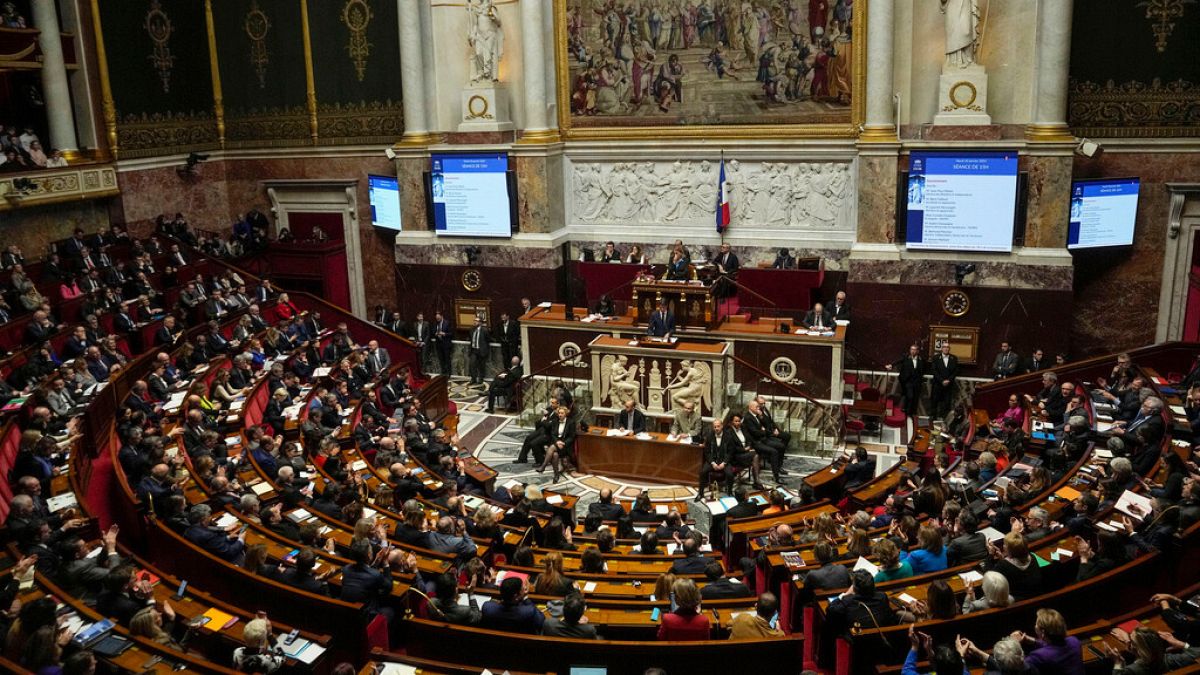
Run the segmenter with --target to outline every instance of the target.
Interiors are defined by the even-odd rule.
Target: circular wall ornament
[[[797,372],[797,368],[796,364],[792,359],[785,357],[778,357],[771,362],[768,371],[772,378],[783,383],[788,383],[795,379]]]
[[[471,292],[479,291],[482,287],[483,281],[481,273],[475,269],[468,269],[463,272],[461,279],[461,283],[464,289]]]
[[[977,98],[978,93],[974,84],[967,81],[959,81],[951,86],[949,92],[949,97],[952,103],[958,108],[968,108],[974,104]],[[960,90],[967,89],[965,97]]]
[[[470,119],[475,119],[479,118],[488,119],[492,117],[489,112],[490,105],[486,97],[478,95],[472,95],[468,100],[467,106]]]
[[[969,311],[970,305],[970,298],[965,292],[959,289],[955,289],[946,292],[942,295],[941,302],[942,308],[945,314],[952,317],[960,317],[965,315]]]
[[[573,342],[568,341],[560,344],[558,351],[559,359],[571,365],[579,365],[577,357],[582,351],[579,345]]]

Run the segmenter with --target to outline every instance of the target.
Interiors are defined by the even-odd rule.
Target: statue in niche
[[[940,0],[940,9],[944,16],[946,66],[964,68],[976,64],[976,53],[979,42],[979,7],[978,0]]]
[[[811,189],[807,201],[808,215],[822,227],[831,227],[837,217],[828,193],[832,174],[836,169],[818,164],[812,167]]]
[[[503,47],[503,33],[494,0],[468,0],[466,7],[469,15],[468,32],[468,43],[471,48],[470,71],[472,84],[485,84],[499,82],[499,68]]]

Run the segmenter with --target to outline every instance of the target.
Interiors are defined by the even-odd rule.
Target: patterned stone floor
[[[487,414],[485,388],[481,385],[469,385],[466,379],[454,378],[450,387],[450,397],[458,406],[460,417],[458,432],[464,446],[471,449],[473,455],[499,472],[497,483],[502,485],[513,478],[527,484],[552,487],[580,498],[577,514],[585,513],[588,505],[596,500],[601,489],[610,487],[619,497],[633,499],[644,490],[648,490],[653,500],[694,499],[696,492],[696,485],[665,485],[632,481],[576,472],[571,473],[555,484],[549,470],[545,473],[537,473],[533,464],[514,464],[522,442],[531,429],[520,425],[515,416],[503,414]],[[828,464],[829,459],[790,454],[785,457],[784,468],[791,474],[784,477],[783,485],[793,487],[799,485],[802,477]],[[699,529],[706,532],[710,521],[708,510],[700,504],[691,503],[689,512]],[[766,485],[771,485],[769,472],[764,472],[762,477]]]

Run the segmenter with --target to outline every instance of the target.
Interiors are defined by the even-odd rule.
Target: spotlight
[[[463,253],[465,257],[467,264],[472,266],[478,263],[481,251],[477,246],[468,246],[463,249]]]
[[[957,263],[955,266],[955,281],[956,285],[962,285],[966,276],[975,272],[976,270],[976,265],[972,263]]]
[[[1080,138],[1078,143],[1075,149],[1075,153],[1083,157],[1093,158],[1103,153],[1103,148],[1099,143],[1087,138]]]
[[[396,152],[390,147],[389,147],[384,150],[385,155],[388,160],[395,160],[397,156]]]

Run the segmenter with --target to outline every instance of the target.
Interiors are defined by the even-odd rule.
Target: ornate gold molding
[[[226,136],[226,130],[222,88],[221,84],[218,55],[212,8],[212,0],[205,0],[205,16],[209,55],[210,70],[214,101],[214,112],[217,128],[218,143],[224,148]]]
[[[557,110],[560,133],[564,139],[611,140],[637,140],[655,138],[700,138],[718,140],[782,138],[844,139],[858,137],[865,114],[865,83],[867,18],[866,1],[854,4],[851,76],[852,91],[847,124],[832,122],[804,124],[720,124],[712,125],[573,127],[570,103],[571,92],[570,65],[568,60],[566,24],[567,16],[566,0],[553,0],[553,12]]]
[[[895,126],[891,125],[875,126],[869,125],[864,127],[859,135],[858,140],[865,143],[898,143],[898,139]]]
[[[1165,52],[1168,46],[1168,42],[1175,28],[1175,22],[1183,17],[1185,4],[1193,4],[1197,0],[1144,0],[1137,4],[1146,8],[1146,19],[1151,20],[1151,29],[1155,37],[1156,48],[1159,53]]]
[[[558,130],[554,129],[546,129],[542,130],[534,130],[522,131],[520,139],[516,142],[519,144],[540,145],[558,143],[562,141],[562,137]]]
[[[301,21],[306,82],[306,103],[309,116],[309,125],[312,144],[317,144],[319,136],[319,130],[313,61],[310,26],[307,5],[307,0],[299,0],[301,12]]]
[[[5,174],[0,180],[0,211],[86,199],[95,199],[119,194],[115,166],[91,164],[80,167],[41,171],[29,174]],[[13,181],[19,178],[28,178],[37,186],[31,190],[17,191],[13,186]]]
[[[1200,136],[1200,85],[1182,79],[1165,83],[1155,78],[1149,83],[1134,81],[1118,84],[1111,80],[1103,83],[1071,79],[1069,87],[1069,122],[1077,134],[1086,136],[1147,138],[1151,137]]]
[[[175,56],[171,54],[169,41],[174,31],[174,27],[169,17],[163,9],[160,0],[151,0],[150,7],[144,19],[143,27],[150,38],[154,46],[149,58],[159,75],[164,93],[169,93],[171,76],[175,60]]]
[[[355,144],[364,143],[390,143],[403,134],[403,111],[402,102],[389,100],[381,102],[335,103],[318,104],[318,112],[321,128],[321,145]]]
[[[340,16],[341,22],[347,27],[349,34],[346,50],[355,67],[357,77],[360,82],[365,78],[368,58],[370,54],[371,43],[367,39],[367,29],[373,16],[371,9],[366,0],[346,0]]]
[[[209,111],[190,113],[181,113],[126,115],[120,122],[118,129],[123,158],[131,158],[184,153],[194,151],[218,149],[220,145],[217,137],[215,120]]]
[[[270,62],[270,55],[266,45],[265,39],[271,28],[271,22],[256,0],[251,0],[251,5],[243,21],[243,29],[250,41],[250,65],[254,69],[260,85],[260,89],[264,89],[266,85],[267,68]]]
[[[1040,124],[1032,123],[1025,126],[1025,136],[1026,140],[1032,142],[1051,143],[1074,142],[1076,138],[1067,124]]]
[[[114,158],[118,157],[119,147],[115,105],[112,92],[99,7],[99,0],[91,0],[90,3],[97,56],[98,75],[100,80],[102,100],[102,110],[106,128],[109,151]]]

